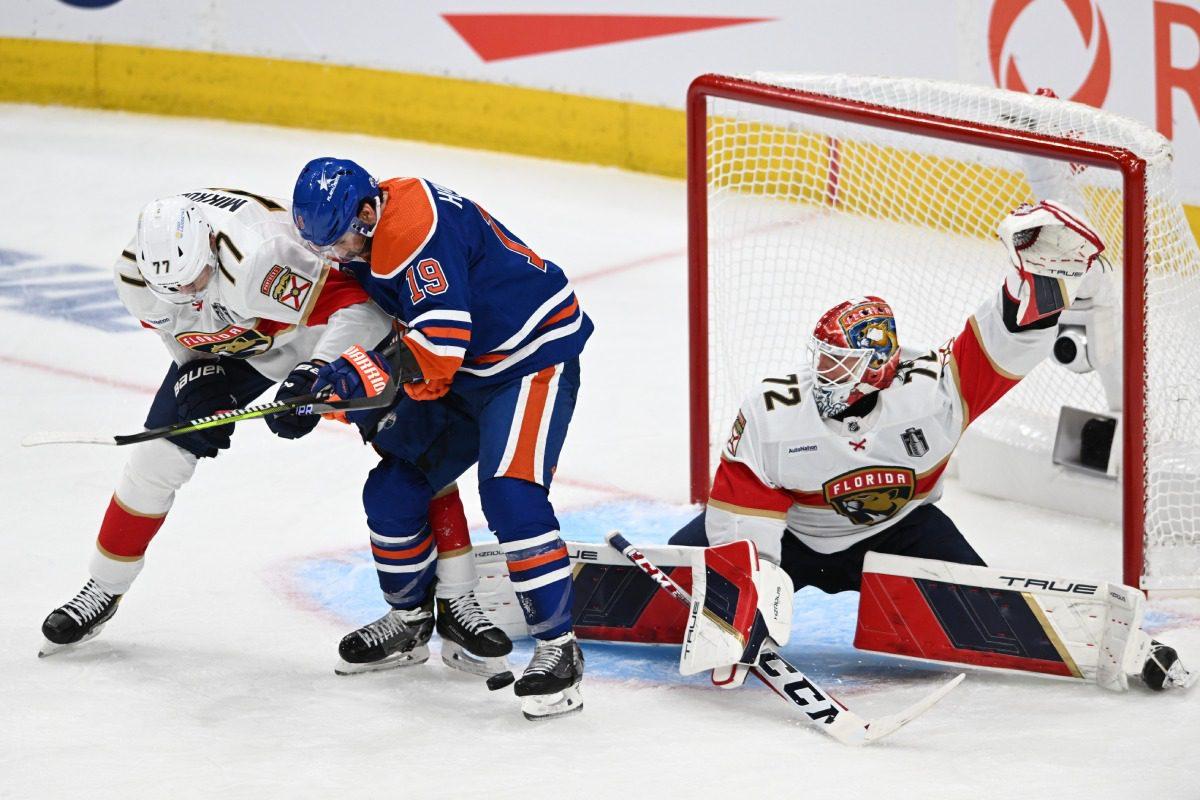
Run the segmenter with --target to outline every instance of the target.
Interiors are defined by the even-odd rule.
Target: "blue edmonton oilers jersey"
[[[347,264],[374,301],[406,327],[405,340],[423,370],[427,389],[408,392],[419,399],[431,399],[447,391],[451,381],[462,389],[511,380],[578,356],[593,329],[562,269],[538,255],[479,205],[445,188],[420,178],[398,178],[379,184],[388,196],[373,238],[370,263]]]

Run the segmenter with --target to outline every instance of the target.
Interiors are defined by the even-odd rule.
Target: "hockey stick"
[[[347,410],[364,410],[388,407],[394,401],[405,376],[413,376],[406,370],[402,360],[404,348],[397,345],[390,345],[385,351],[389,356],[391,372],[383,390],[375,396],[340,400],[328,400],[329,391],[296,397],[289,400],[252,405],[190,420],[182,421],[132,434],[118,435],[59,433],[30,434],[22,439],[21,446],[28,447],[50,444],[81,444],[126,445],[179,435],[227,424],[289,412],[304,416]]]
[[[806,718],[821,730],[844,744],[861,745],[879,741],[927,711],[960,683],[966,675],[960,674],[918,702],[898,713],[867,721],[848,709],[845,705],[819,687],[801,671],[783,658],[774,642],[768,638],[760,650],[757,662],[750,671],[778,695],[804,712]],[[660,570],[617,531],[606,535],[607,544],[617,550],[674,598],[690,607],[691,597],[673,580]]]
[[[323,395],[307,395],[288,400],[248,406],[152,429],[133,434],[103,435],[64,433],[50,433],[30,434],[22,439],[21,446],[28,447],[50,444],[83,444],[126,445],[180,435],[222,425],[293,411],[300,415],[321,414],[339,410],[370,409],[384,407],[391,404],[396,392],[396,384],[392,383],[384,392],[372,397],[347,400],[329,400]]]

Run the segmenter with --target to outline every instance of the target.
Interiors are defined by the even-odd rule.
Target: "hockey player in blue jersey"
[[[572,631],[572,568],[547,494],[574,408],[579,382],[579,355],[593,329],[562,270],[533,251],[478,204],[428,180],[402,177],[379,183],[353,161],[319,157],[303,167],[294,190],[293,219],[302,237],[318,253],[352,271],[374,301],[401,323],[410,366],[403,376],[405,395],[386,412],[347,413],[383,457],[367,478],[363,496],[373,540],[397,548],[387,598],[417,642],[429,638],[429,597],[435,563],[426,516],[432,494],[477,462],[482,511],[506,554],[510,576],[536,644],[534,656],[515,686],[526,717],[539,720],[580,710],[583,658]],[[330,386],[343,399],[377,393],[386,383],[389,367],[378,353],[360,350],[321,368],[312,389]]]

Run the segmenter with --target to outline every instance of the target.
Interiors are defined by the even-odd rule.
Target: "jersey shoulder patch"
[[[380,183],[380,189],[388,193],[387,201],[373,237],[371,260],[372,273],[377,277],[390,278],[399,274],[428,243],[436,230],[438,219],[434,199],[425,181],[417,178],[398,178]]]

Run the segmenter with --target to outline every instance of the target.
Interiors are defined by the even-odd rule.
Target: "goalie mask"
[[[809,353],[813,374],[813,390],[817,406],[822,416],[829,417],[840,413],[868,394],[891,385],[899,364],[899,347],[895,317],[889,305],[879,297],[867,296],[844,301],[825,312],[817,323],[809,344]]]
[[[148,288],[166,301],[179,305],[190,303],[202,297],[215,275],[218,263],[213,243],[213,231],[200,210],[185,197],[179,196],[153,201],[144,208],[138,219],[136,246],[137,267]]]

